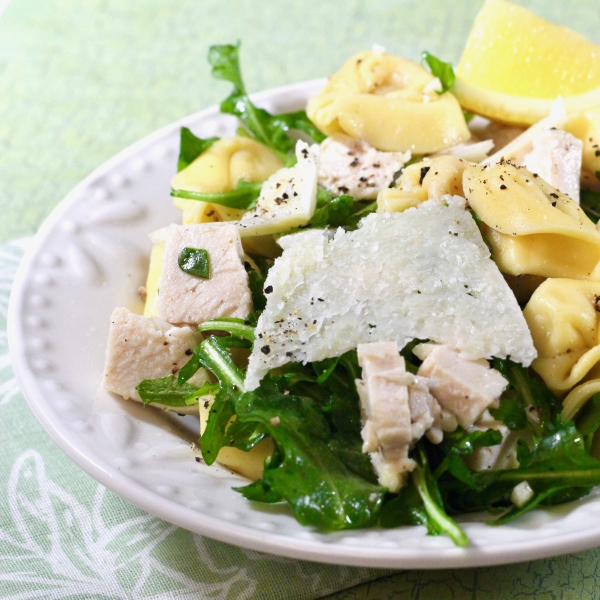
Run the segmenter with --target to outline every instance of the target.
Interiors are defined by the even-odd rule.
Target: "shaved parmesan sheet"
[[[462,198],[446,196],[442,201],[431,200],[401,213],[374,213],[365,218],[357,231],[347,233],[339,229],[332,238],[327,232],[311,230],[280,239],[284,251],[269,272],[265,285],[267,304],[256,328],[257,339],[250,357],[245,386],[252,391],[269,370],[291,361],[306,362],[337,356],[364,343],[376,341],[395,341],[401,349],[412,338],[427,339],[450,346],[471,358],[509,357],[528,366],[536,356],[530,333],[516,300],[493,261]]]
[[[317,178],[319,166],[319,149],[317,145],[310,146],[299,139],[296,146],[296,157],[298,162],[292,167],[280,169],[268,178],[263,185],[255,208],[246,212],[238,223],[241,238],[267,235],[287,231],[309,221],[316,208]]]

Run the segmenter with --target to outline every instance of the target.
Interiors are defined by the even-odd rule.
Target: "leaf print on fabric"
[[[165,600],[169,598],[195,599],[209,590],[211,599],[230,598],[228,591],[232,586],[247,588],[250,581],[243,581],[243,569],[232,567],[225,580],[208,587],[158,560],[156,550],[162,545],[168,545],[168,539],[178,528],[144,513],[113,525],[106,522],[103,506],[106,490],[98,485],[90,509],[47,477],[43,459],[35,450],[29,450],[20,456],[14,464],[8,483],[8,506],[16,535],[0,529],[0,562],[4,566],[0,576],[0,589],[13,591],[12,595],[3,594],[3,598],[58,600],[77,594],[85,599],[108,598]],[[188,542],[188,551],[194,551],[194,545]],[[238,598],[251,597],[239,593]]]

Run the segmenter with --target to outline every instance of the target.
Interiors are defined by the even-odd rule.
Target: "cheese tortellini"
[[[465,168],[473,164],[455,156],[443,155],[415,163],[403,169],[402,174],[395,188],[385,188],[380,191],[377,198],[378,212],[402,212],[408,208],[415,206],[428,199],[439,199],[446,195],[456,195],[464,197],[463,185],[462,181]]]
[[[600,109],[593,109],[588,111],[570,116],[564,128],[568,132],[583,142],[581,181],[584,187],[588,187],[596,190],[600,190],[600,181],[596,175],[600,170]]]
[[[223,193],[234,189],[240,179],[250,182],[259,182],[265,180],[276,171],[284,166],[281,158],[272,150],[250,138],[238,136],[218,140],[187,167],[173,177],[172,188],[207,193]],[[183,224],[190,224],[217,221],[239,220],[245,211],[199,201],[175,198],[174,204],[183,211]]]
[[[494,259],[501,271],[510,275],[528,274],[549,277],[595,280],[600,279],[600,234],[578,204],[548,184],[541,178],[524,169],[507,162],[503,162],[496,165],[484,167],[476,165],[465,168],[463,182],[465,194],[469,204],[484,224],[484,231],[492,247]]]
[[[430,73],[412,61],[383,52],[368,51],[354,56],[332,77],[318,95],[310,99],[306,108],[309,118],[327,135],[342,134],[364,140],[379,150],[420,154],[432,153],[456,145],[469,139],[470,135],[459,103],[451,93],[437,94],[439,83]]]
[[[566,396],[563,402],[563,418],[568,419],[572,418],[592,395],[600,391],[600,282],[565,279],[547,279],[537,288],[524,310],[524,315],[530,329],[539,357],[533,361],[532,366],[554,393],[559,396]]]

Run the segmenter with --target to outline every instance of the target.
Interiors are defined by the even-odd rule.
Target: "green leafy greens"
[[[136,388],[144,404],[156,403],[172,407],[179,407],[190,406],[198,403],[198,398],[214,391],[218,386],[208,383],[200,387],[193,386],[186,383],[179,383],[177,378],[173,375],[158,379],[142,381]]]
[[[195,159],[211,147],[219,138],[215,137],[205,139],[199,138],[193,134],[189,128],[183,127],[182,126],[180,134],[180,150],[177,168],[178,172],[190,165]]]
[[[325,137],[308,118],[304,111],[278,115],[273,115],[253,103],[248,96],[241,74],[239,62],[239,53],[240,43],[233,45],[214,45],[209,49],[208,60],[212,68],[212,73],[215,78],[227,81],[233,84],[233,89],[229,97],[221,103],[221,112],[237,116],[244,125],[246,134],[283,155],[287,155],[295,146],[295,141],[288,135],[291,130],[299,130],[310,136],[316,142],[322,141]]]
[[[454,86],[455,80],[455,74],[451,63],[445,62],[426,51],[424,51],[421,56],[423,61],[427,64],[433,76],[438,78],[440,81],[442,86],[442,90],[437,92],[440,95],[450,90]]]
[[[178,257],[178,264],[180,269],[187,274],[200,278],[209,279],[211,273],[209,256],[207,250],[194,248],[185,247],[180,253]]]
[[[262,182],[252,183],[240,179],[235,188],[227,192],[219,193],[210,193],[176,189],[171,190],[171,196],[179,198],[194,200],[216,204],[236,209],[249,209],[254,208],[262,187]]]
[[[329,447],[328,443],[331,438],[331,431],[322,412],[316,402],[312,398],[275,393],[267,394],[260,390],[244,394],[235,402],[239,420],[261,423],[276,442],[280,451],[279,460],[273,461],[266,467],[263,477],[257,482],[239,490],[247,497],[256,500],[260,498],[269,501],[284,499],[290,503],[299,522],[322,529],[339,529],[368,526],[375,523],[384,494],[384,489],[366,481],[348,469]]]
[[[325,137],[307,117],[305,111],[274,115],[254,104],[247,93],[242,77],[239,62],[239,53],[240,43],[233,45],[216,45],[209,47],[208,60],[212,68],[212,75],[217,79],[228,81],[233,84],[233,92],[220,104],[221,112],[239,117],[244,127],[238,133],[252,138],[270,148],[280,155],[286,165],[290,166],[295,163],[294,151],[296,140],[289,135],[293,130],[301,131],[319,144]],[[256,204],[263,182],[250,182],[240,179],[234,189],[223,193],[209,193],[180,189],[173,189],[170,194],[174,197],[211,203],[237,209],[252,209]],[[178,172],[188,166],[219,139],[215,137],[206,139],[198,138],[188,128],[182,127],[181,132],[180,151],[178,163]]]
[[[322,187],[318,187],[316,209],[309,221],[305,224],[297,227],[287,233],[291,233],[305,229],[310,228],[342,227],[347,231],[355,230],[358,226],[358,222],[369,213],[376,211],[377,207],[376,201],[355,201],[353,197],[349,195],[343,195],[336,197]]]

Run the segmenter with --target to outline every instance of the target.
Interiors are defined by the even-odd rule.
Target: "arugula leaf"
[[[519,453],[520,466],[516,469],[491,471],[469,472],[467,477],[458,477],[457,473],[445,474],[439,481],[441,490],[449,505],[456,512],[478,511],[483,510],[493,511],[500,507],[508,507],[508,511],[500,517],[500,522],[504,523],[517,517],[541,504],[558,504],[578,498],[588,493],[594,485],[600,484],[600,462],[589,455],[586,449],[583,436],[578,432],[572,422],[561,422],[558,417],[551,431],[535,441],[533,449],[524,453]],[[523,507],[511,506],[510,497],[514,487],[523,481],[527,482],[534,492],[533,496]]]
[[[292,506],[295,516],[301,524],[313,526],[323,530],[335,530],[372,525],[376,521],[385,490],[366,481],[349,470],[331,450],[327,443],[331,437],[331,431],[319,407],[311,398],[267,392],[259,387],[256,391],[244,393],[236,401],[236,411],[241,422],[260,422],[277,443],[283,459],[267,466],[260,483],[236,489],[249,498],[256,499],[258,492],[261,497],[283,498]]]
[[[590,397],[579,413],[576,418],[577,429],[585,436],[595,433],[600,427],[600,392]]]
[[[317,184],[316,203],[316,210],[325,206],[334,199],[333,195],[330,191],[323,187]]]
[[[329,448],[342,462],[347,468],[361,477],[370,483],[377,484],[377,476],[374,471],[370,456],[362,451],[362,441],[360,437],[338,432],[333,434],[332,438],[328,443]]]
[[[217,393],[210,409],[209,417],[207,421],[206,427],[200,439],[200,447],[203,459],[207,465],[213,464],[216,459],[221,448],[227,444],[226,429],[231,418],[235,415],[234,404],[233,402],[236,395],[230,388],[225,387],[221,387]]]
[[[251,342],[255,341],[254,328],[247,320],[236,318],[226,317],[222,317],[204,322],[198,328],[198,332],[217,331],[224,331],[230,333],[232,336],[244,339]]]
[[[397,496],[386,502],[381,512],[380,523],[383,527],[395,527],[401,525],[426,525],[429,535],[437,535],[444,534],[451,538],[457,546],[468,546],[468,538],[460,526],[446,512],[440,491],[435,478],[429,468],[427,454],[422,444],[418,444],[417,451],[420,463],[414,470],[407,485],[402,488]]]
[[[372,212],[377,211],[377,202],[373,202],[361,200],[356,201],[350,196],[344,195],[333,199],[322,207],[316,210],[308,223],[312,227],[342,227],[347,231],[352,231],[358,227],[358,222]]]
[[[434,475],[437,480],[447,469],[460,479],[464,471],[458,464],[465,465],[460,459],[458,462],[454,458],[471,454],[479,448],[483,447],[496,445],[502,443],[502,435],[500,431],[492,429],[482,431],[476,430],[469,433],[460,427],[452,432],[445,432],[442,442],[438,445],[438,449],[446,456],[436,468]]]
[[[264,286],[269,268],[273,265],[273,260],[258,256],[250,256],[259,271],[258,271],[247,261],[244,262],[245,269],[248,275],[249,285],[252,296],[253,305],[255,309],[256,322],[260,313],[266,307],[266,298],[264,290]]]
[[[473,210],[469,208],[468,210],[470,213],[478,228],[482,238],[490,253],[490,258],[494,259],[493,252],[493,248],[489,239],[485,233],[484,228],[484,224],[478,214]]]
[[[319,385],[323,384],[329,377],[333,372],[337,366],[339,362],[341,357],[339,356],[337,357],[325,359],[321,361],[314,361],[311,365],[317,376],[317,380],[316,380]]]
[[[430,340],[422,340],[416,338],[409,342],[401,349],[400,354],[404,358],[406,370],[416,375],[422,362],[413,352],[414,347],[422,343],[428,343]]]
[[[200,348],[198,345],[193,351],[188,361],[180,370],[177,377],[178,385],[181,386],[191,378],[202,366],[200,356]]]
[[[250,450],[263,439],[267,436],[266,429],[259,423],[244,423],[236,419],[230,425],[226,431],[226,445],[237,448],[245,452]]]
[[[187,274],[204,279],[209,279],[211,273],[209,256],[207,250],[194,248],[185,247],[180,253],[178,257],[178,264],[180,269]]]
[[[385,528],[394,528],[400,526],[411,526],[422,525],[426,526],[429,534],[435,534],[436,530],[430,520],[412,476],[407,485],[402,488],[397,496],[388,495],[380,513],[379,524]]]
[[[600,192],[595,191],[588,189],[580,189],[580,206],[588,217],[593,223],[597,223],[600,219]]]
[[[171,189],[171,196],[181,198],[211,203],[237,209],[249,209],[254,208],[264,182],[259,182],[253,183],[240,179],[235,188],[227,192],[219,193],[209,193],[186,190],[176,189]]]
[[[489,409],[491,416],[495,419],[505,424],[511,431],[518,431],[526,428],[528,422],[524,408],[517,397],[511,397],[508,395],[504,394],[500,401],[499,408],[495,409],[493,408]]]
[[[214,137],[205,139],[199,138],[193,134],[189,128],[183,127],[182,126],[180,134],[180,151],[178,161],[177,171],[180,172],[195,160],[199,156],[211,147],[220,138]]]
[[[256,481],[242,488],[234,488],[235,491],[239,491],[247,499],[252,501],[268,503],[277,503],[285,500],[285,498],[277,491],[271,488],[270,483],[263,478]]]
[[[437,484],[431,476],[429,471],[423,466],[417,466],[412,474],[413,481],[427,514],[427,524],[429,535],[442,534],[447,535],[457,546],[462,547],[467,546],[469,541],[466,535],[458,523],[446,513]]]
[[[474,118],[475,114],[469,111],[463,109],[463,116],[465,120],[466,123],[468,123]]]
[[[522,412],[521,416],[517,416],[517,404],[512,403],[511,411],[512,426],[525,422],[536,440],[550,433],[556,428],[562,406],[550,391],[538,375],[531,370],[524,367],[507,359],[494,359],[492,366],[500,372],[509,382],[509,386],[502,395],[502,399],[509,398],[515,399]],[[498,414],[495,410],[491,415]]]
[[[295,129],[301,130],[318,142],[322,141],[325,137],[307,117],[304,111],[280,115],[272,115],[266,110],[256,107],[249,97],[242,79],[239,63],[239,55],[240,41],[235,45],[216,45],[209,47],[208,60],[212,68],[212,73],[215,78],[231,82],[234,86],[230,96],[221,103],[221,112],[237,116],[242,122],[249,134],[258,141],[282,154],[288,154],[295,146],[295,142],[288,134],[290,130]]]
[[[234,404],[234,399],[244,391],[244,374],[235,364],[229,355],[227,348],[232,346],[232,342],[247,341],[234,338],[219,338],[211,336],[196,347],[190,360],[181,370],[179,375],[181,379],[189,378],[201,367],[205,367],[215,375],[219,381],[219,389],[211,407],[206,427],[200,439],[200,446],[203,458],[206,464],[210,465],[216,460],[218,453],[222,446],[227,445],[227,426],[230,420],[235,415]]]
[[[440,95],[450,90],[454,86],[455,80],[455,74],[451,63],[442,61],[433,55],[426,51],[424,51],[421,56],[428,66],[433,76],[438,78],[442,85],[442,90],[436,93]]]
[[[244,487],[242,492],[245,498],[249,500],[268,503],[272,503],[284,501],[285,499],[280,493],[272,489],[269,483],[263,478],[262,478]],[[283,463],[283,455],[276,446],[272,455],[265,460],[265,468],[275,468]]]
[[[360,403],[355,382],[361,375],[361,370],[359,366],[356,351],[352,350],[334,359],[330,359],[332,362],[326,370],[321,372],[318,381],[324,381],[319,387],[327,387],[329,398],[324,408],[325,413],[333,432],[332,438],[328,443],[330,448],[350,470],[358,474],[368,481],[378,483],[369,454],[362,453],[362,448]],[[329,373],[326,378],[324,373]]]
[[[200,387],[193,386],[185,383],[179,384],[176,378],[172,375],[166,377],[152,380],[143,380],[136,388],[144,404],[157,403],[173,407],[179,407],[190,406],[198,403],[198,397],[211,393],[218,388],[217,384],[208,383]]]
[[[369,213],[375,211],[377,207],[376,202],[364,201],[355,201],[352,196],[344,195],[335,198],[327,191],[319,187],[317,194],[317,208],[308,222],[287,232],[289,234],[310,228],[342,227],[347,231],[355,230],[360,220]]]
[[[361,202],[363,201],[355,203],[359,209],[352,214],[347,220],[343,228],[347,231],[352,231],[357,229],[359,221],[366,216],[371,213],[376,212],[377,208],[377,201],[369,202]]]
[[[304,227],[308,226],[317,228],[324,227],[343,227],[347,222],[350,216],[362,207],[359,205],[357,206],[352,196],[346,195],[342,195],[329,201],[320,208],[317,208],[308,222]]]

